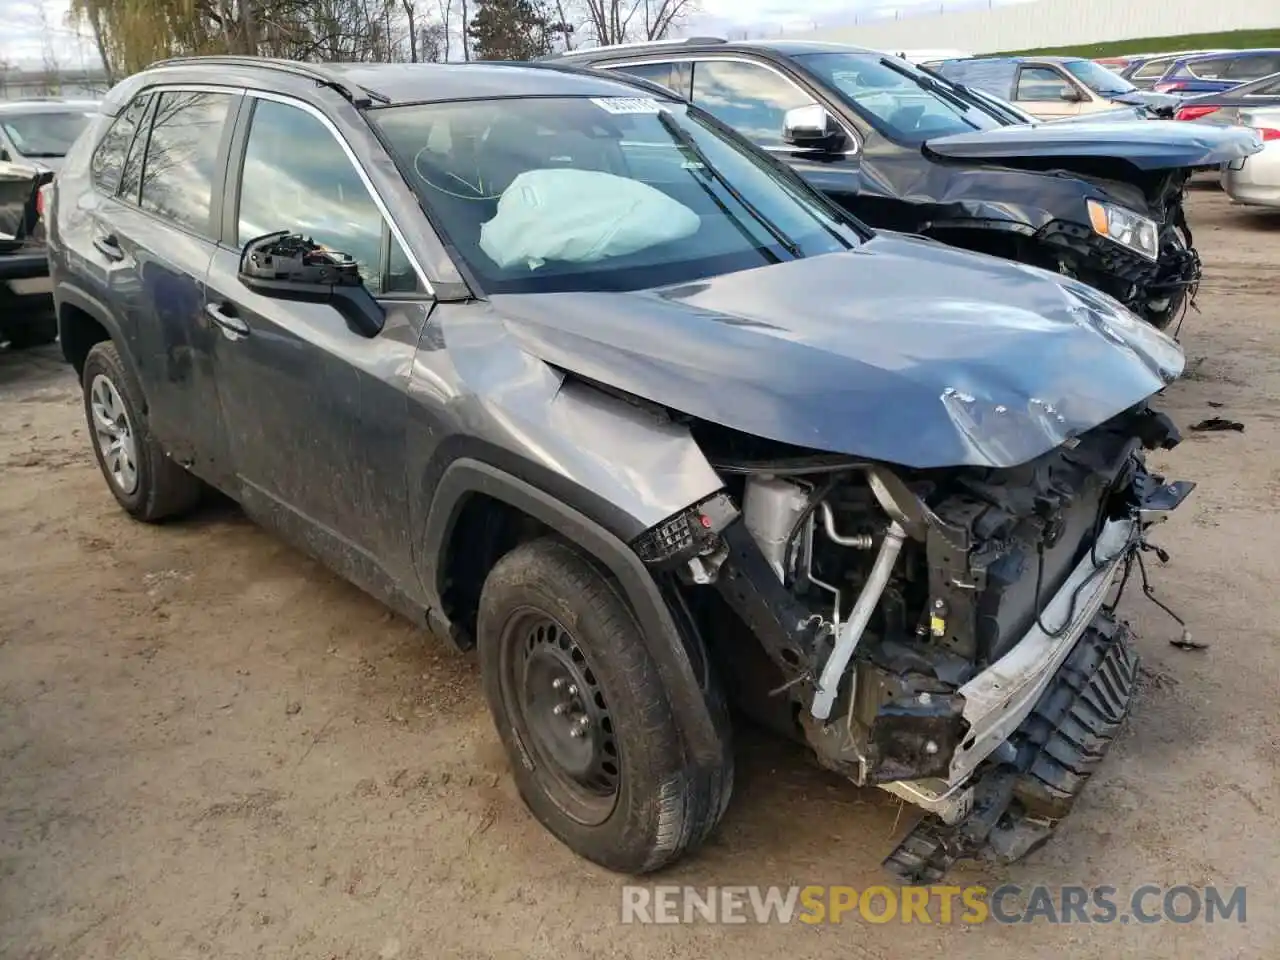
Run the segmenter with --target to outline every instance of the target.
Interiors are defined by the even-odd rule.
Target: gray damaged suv
[[[1018,857],[1041,842],[1068,811],[1129,709],[1137,658],[1109,590],[1147,548],[1146,532],[1191,490],[1148,472],[1142,450],[1176,444],[1174,426],[1147,403],[1184,365],[1176,344],[1097,291],[1045,271],[863,226],[715,119],[654,86],[562,67],[476,64],[329,67],[218,57],[164,62],[117,85],[67,161],[50,200],[50,254],[63,353],[81,378],[95,452],[114,497],[137,519],[155,522],[190,510],[209,486],[416,622],[479,656],[487,698],[523,800],[542,823],[580,855],[622,872],[655,870],[705,839],[726,810],[734,777],[729,702],[804,743],[831,769],[909,800],[925,814],[887,862],[903,878],[938,878],[958,856]]]

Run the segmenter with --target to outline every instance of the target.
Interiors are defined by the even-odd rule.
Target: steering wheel
[[[493,186],[486,183],[478,165],[476,166],[474,182],[452,171],[435,170],[434,175],[447,182],[447,186],[433,180],[425,168],[436,166],[424,161],[424,156],[430,152],[429,145],[425,145],[415,154],[413,164],[415,175],[427,186],[440,193],[460,200],[471,201],[493,201],[500,198],[502,191],[493,192]]]

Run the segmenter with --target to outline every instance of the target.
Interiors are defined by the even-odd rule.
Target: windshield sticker
[[[607,98],[591,98],[591,102],[612,114],[658,114],[661,108],[658,102],[652,98],[636,97],[609,97]]]

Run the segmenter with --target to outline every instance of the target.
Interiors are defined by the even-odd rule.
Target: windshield
[[[799,54],[794,58],[815,75],[837,90],[848,102],[884,130],[892,139],[918,145],[931,137],[995,128],[1005,124],[984,107],[972,102],[942,83],[903,64],[897,69],[876,54],[840,53]]]
[[[87,125],[90,119],[88,113],[78,112],[38,112],[0,116],[0,122],[9,140],[22,156],[32,158],[63,158],[80,133]]]
[[[488,293],[631,290],[681,283],[791,259],[847,250],[862,242],[853,224],[799,179],[688,105],[639,97],[614,98],[546,97],[454,102],[379,108],[367,114],[438,228]]]
[[[1068,71],[1094,92],[1104,95],[1111,95],[1127,93],[1136,90],[1135,86],[1123,77],[1101,65],[1089,60],[1070,60],[1063,64]]]

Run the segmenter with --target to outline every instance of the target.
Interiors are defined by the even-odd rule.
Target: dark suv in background
[[[574,850],[616,870],[652,871],[703,841],[725,812],[734,780],[731,728],[723,691],[858,784],[880,786],[923,808],[923,820],[888,862],[900,877],[936,880],[956,858],[988,850],[1009,861],[1037,846],[1071,807],[1126,716],[1137,673],[1128,631],[1103,603],[1158,519],[1190,491],[1147,472],[1142,450],[1176,444],[1177,430],[1147,404],[1184,366],[1178,345],[1088,285],[925,239],[872,231],[698,107],[626,76],[505,64],[317,66],[223,57],[162,63],[116,86],[54,185],[49,214],[51,262],[63,352],[81,380],[90,439],[110,492],[132,517],[157,522],[193,509],[207,485],[409,618],[478,655],[486,695],[521,795],[537,818]]]
[[[52,343],[57,335],[44,242],[43,189],[60,167],[64,157],[96,111],[96,102],[49,97],[0,102],[0,341],[16,349]]]
[[[44,244],[43,189],[53,176],[51,172],[26,162],[0,161],[0,342],[7,343],[11,349],[33,347],[54,342],[57,335],[56,319],[53,313],[47,255]]]
[[[1163,327],[1179,316],[1202,272],[1183,210],[1183,187],[1192,172],[1261,150],[1261,144],[1249,131],[1188,131],[1184,125],[1154,121],[1025,124],[973,91],[882,53],[848,45],[795,41],[695,40],[586,49],[547,62],[623,72],[658,83],[697,104],[784,162],[861,219],[875,227],[921,233],[966,248],[1026,262],[1078,278],[1115,297],[1156,326]]]

